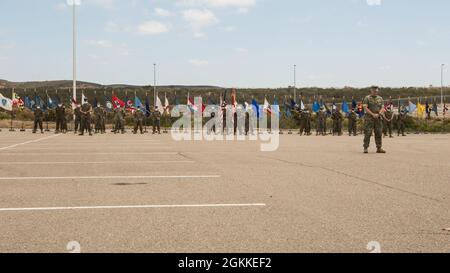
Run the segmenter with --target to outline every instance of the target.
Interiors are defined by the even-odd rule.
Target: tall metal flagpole
[[[445,64],[442,64],[441,67],[441,104],[443,107],[444,103],[444,98],[443,93],[444,81],[443,83],[444,79],[443,80],[444,76],[444,70]]]
[[[296,88],[296,65],[294,65],[294,102],[297,103]]]
[[[156,64],[152,65],[154,66],[154,106],[156,106],[157,102],[157,96],[156,81]]]
[[[73,101],[76,101],[77,95],[77,87],[76,80],[77,76],[77,72],[76,53],[77,55],[76,40],[77,32],[76,25],[77,21],[76,20],[76,10],[77,0],[72,0],[73,10]],[[75,114],[74,116],[74,121],[75,119]]]

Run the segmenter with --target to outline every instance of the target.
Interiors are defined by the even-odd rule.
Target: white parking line
[[[59,136],[60,135],[51,135],[53,136],[49,136],[41,138],[34,140],[32,140],[16,144],[4,147],[1,147],[0,150],[1,151],[13,148],[24,145],[32,143],[40,142],[41,141],[52,138]]]
[[[22,181],[31,180],[96,180],[94,179],[102,180],[109,179],[113,180],[120,179],[180,179],[203,178],[220,178],[220,175],[192,175],[190,176],[186,175],[184,176],[89,176],[79,177],[75,176],[71,177],[0,177],[0,180],[3,181],[24,180]]]
[[[259,203],[252,204],[203,204],[181,205],[155,205],[117,206],[96,206],[74,207],[46,207],[24,208],[0,208],[0,212],[11,212],[34,211],[53,211],[76,210],[100,210],[123,209],[147,209],[170,208],[221,208],[244,207],[265,207],[267,204]]]
[[[76,162],[74,161],[72,162],[0,162],[0,165],[70,165],[74,164],[85,165],[90,165],[113,164],[134,164],[132,165],[141,164],[192,164],[196,162],[194,161],[95,161],[91,162],[87,161],[80,161]]]
[[[3,155],[38,155],[42,156],[49,155],[71,155],[69,156],[78,155],[90,156],[101,155],[179,155],[179,153],[175,152],[138,152],[140,151],[134,152],[91,152],[85,151],[87,152],[77,152],[71,153],[67,152],[57,153],[53,152],[49,153],[44,152],[38,153],[26,153],[22,152],[12,153],[0,153]]]

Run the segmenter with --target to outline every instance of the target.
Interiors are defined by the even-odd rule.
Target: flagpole
[[[77,65],[76,60],[77,50],[77,46],[76,48],[77,43],[76,39],[77,33],[76,22],[77,24],[76,15],[76,0],[73,0],[73,4],[72,2],[73,8],[73,101],[76,101],[77,95],[77,86],[76,82],[77,74]],[[72,109],[74,109],[74,106],[72,101]],[[74,113],[74,122],[75,120],[75,115]]]
[[[441,105],[445,104],[444,103],[443,91],[444,81],[443,83],[444,79],[444,70],[445,64],[441,64]]]
[[[297,67],[295,63],[294,66],[294,102],[297,103],[296,88],[296,67]]]
[[[13,103],[11,113],[11,123],[10,130],[8,131],[12,132],[16,131],[14,130],[13,127],[14,109],[14,103]],[[14,101],[14,88],[12,88],[12,92],[11,95],[12,101]]]
[[[157,102],[157,95],[156,80],[156,63],[153,64],[154,68],[154,106],[156,106]]]

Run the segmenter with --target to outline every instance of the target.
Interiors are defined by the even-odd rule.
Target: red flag
[[[114,109],[119,108],[124,108],[126,104],[115,95],[114,94],[112,98]]]
[[[236,97],[237,97],[236,91],[234,88],[231,93],[232,103],[232,104],[235,108],[237,105],[237,101]]]
[[[188,95],[187,105],[192,111],[197,112],[198,110],[198,109],[194,102],[194,100],[190,97],[189,93]],[[206,105],[204,104],[202,104],[202,114],[205,111],[206,107]]]

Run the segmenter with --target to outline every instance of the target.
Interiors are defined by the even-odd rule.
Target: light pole
[[[296,66],[294,63],[294,102],[297,103],[296,88]]]
[[[157,104],[157,96],[156,81],[156,63],[153,64],[154,68],[154,106],[158,105]]]
[[[444,70],[445,64],[441,64],[441,105],[444,105],[443,88],[444,86]]]
[[[82,1],[78,0],[67,0],[67,4],[72,6],[73,8],[72,12],[73,14],[73,101],[76,101],[77,95],[77,86],[76,82],[77,74],[77,65],[76,61],[77,49],[77,33],[76,22],[77,24],[76,15],[76,6],[80,5]],[[74,108],[73,102],[72,104],[73,108]]]

